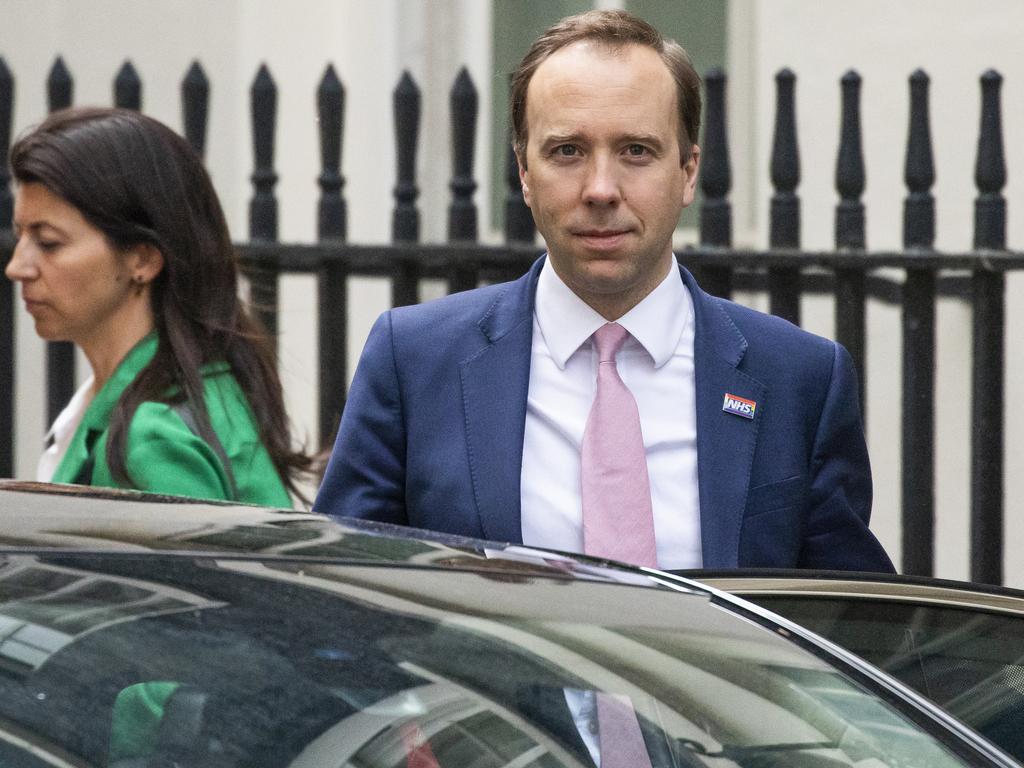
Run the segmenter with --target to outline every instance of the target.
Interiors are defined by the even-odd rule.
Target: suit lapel
[[[63,458],[51,478],[52,482],[63,482],[90,485],[91,477],[91,469],[93,464],[90,460],[91,452],[96,440],[98,433],[92,430],[88,430],[74,436]],[[82,476],[87,463],[89,464],[88,479]]]
[[[473,491],[484,535],[488,539],[521,543],[521,506],[520,487],[524,433],[531,358],[533,301],[543,259],[539,259],[525,276],[509,284],[477,323],[487,343],[485,347],[461,363],[460,375],[465,413],[466,435]]]
[[[764,384],[737,369],[747,349],[747,342],[717,300],[702,291],[687,271],[681,268],[683,279],[693,298],[695,317],[695,372],[698,469],[703,565],[707,568],[737,567],[740,533],[761,414],[766,406],[767,392]],[[722,410],[726,393],[757,402],[755,417],[751,419]]]
[[[125,356],[89,405],[69,445],[64,457],[54,472],[52,482],[80,483],[84,479],[91,483],[94,452],[100,437],[108,430],[111,414],[121,396],[143,368],[148,364],[155,354],[158,342],[157,332],[151,332],[134,346]],[[83,474],[83,468],[88,469],[87,476]]]
[[[540,258],[523,278],[513,282],[493,303],[478,323],[487,345],[460,364],[460,369],[472,487],[485,538],[521,543],[520,484],[533,326],[532,318],[537,279],[543,262]],[[737,369],[747,347],[746,340],[715,298],[705,295],[687,270],[681,268],[682,278],[693,298],[695,317],[695,374],[698,465],[703,564],[707,567],[735,567],[738,563],[740,532],[760,419],[767,400],[765,385]],[[723,411],[723,399],[727,393],[757,402],[754,420]]]

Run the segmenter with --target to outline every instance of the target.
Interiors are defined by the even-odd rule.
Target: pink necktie
[[[596,699],[599,735],[600,768],[651,768],[652,764],[644,741],[637,717],[627,697],[606,693],[598,693]]]
[[[657,567],[656,550],[649,480],[637,405],[635,400],[621,379],[616,368],[615,356],[630,333],[616,323],[608,323],[596,331],[593,337],[599,358],[596,393],[583,436],[581,462],[584,553],[644,566]]]

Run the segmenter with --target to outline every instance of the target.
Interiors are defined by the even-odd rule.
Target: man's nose
[[[22,281],[34,278],[38,273],[37,265],[30,253],[30,248],[20,239],[16,244],[12,255],[5,268],[5,274],[10,281]]]
[[[621,199],[621,189],[618,169],[613,159],[598,155],[591,158],[587,171],[583,193],[584,202],[590,205],[616,205]]]

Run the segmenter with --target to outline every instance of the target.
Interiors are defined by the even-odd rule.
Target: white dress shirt
[[[590,336],[607,321],[569,289],[546,261],[539,276],[536,296],[521,481],[522,535],[524,544],[578,552],[583,552],[580,458],[582,438],[595,393],[598,361]],[[650,479],[658,564],[664,570],[702,566],[697,469],[693,301],[674,264],[665,279],[636,306],[616,321],[631,334],[616,357],[618,373],[637,401]]]
[[[45,447],[37,465],[36,479],[41,482],[50,482],[57,468],[60,464],[79,425],[93,399],[94,378],[91,374],[78,389],[65,407],[57,417],[47,434],[44,443]]]
[[[596,695],[595,690],[589,690],[570,688],[564,688],[563,692],[567,706],[576,728],[595,765],[601,766],[600,747]]]

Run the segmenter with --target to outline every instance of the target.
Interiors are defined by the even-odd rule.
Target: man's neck
[[[606,294],[589,292],[571,284],[563,279],[567,286],[583,301],[609,322],[616,322],[641,302],[660,285],[676,264],[674,256],[670,253],[663,270],[657,273],[656,279],[651,279],[640,283],[623,292]]]

